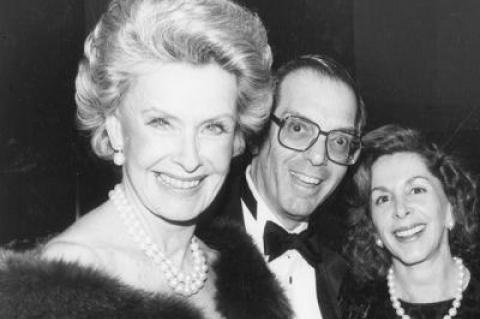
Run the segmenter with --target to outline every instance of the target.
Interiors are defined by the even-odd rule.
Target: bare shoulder
[[[68,262],[74,262],[84,266],[87,266],[97,268],[102,268],[102,260],[100,256],[93,247],[83,243],[60,239],[54,239],[46,244],[42,251],[42,257],[51,260],[60,260]]]
[[[115,226],[107,219],[109,215],[105,213],[104,204],[78,220],[64,232],[50,240],[44,247],[42,251],[42,257],[53,260],[61,260],[69,262],[75,262],[85,266],[101,267],[105,258],[105,254],[112,246],[112,238],[108,234],[115,230],[108,229]]]

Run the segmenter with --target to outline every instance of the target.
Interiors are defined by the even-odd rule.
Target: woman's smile
[[[370,202],[373,222],[380,238],[395,259],[407,264],[413,264],[433,258],[449,250],[448,235],[445,227],[452,218],[452,214],[449,203],[440,181],[430,172],[422,158],[417,153],[399,152],[383,156],[376,160],[372,167],[372,181]]]
[[[196,188],[201,182],[205,177],[206,176],[203,176],[183,178],[176,177],[172,175],[163,173],[157,173],[157,177],[159,181],[163,184],[176,190],[191,190]]]
[[[122,146],[125,156],[125,179],[135,190],[134,194],[138,199],[138,204],[167,220],[177,221],[192,220],[208,206],[219,190],[228,172],[232,155],[234,151],[235,121],[237,116],[236,101],[237,84],[234,75],[213,64],[196,66],[180,63],[152,65],[148,72],[140,74],[124,99],[117,116],[112,118],[111,133],[119,138],[117,143]]]
[[[397,240],[401,242],[412,241],[418,239],[424,232],[426,228],[426,224],[422,223],[418,223],[405,227],[401,227],[393,231],[393,234]]]

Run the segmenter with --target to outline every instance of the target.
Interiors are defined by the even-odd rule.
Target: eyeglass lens
[[[359,138],[346,132],[340,131],[321,132],[320,129],[317,125],[301,118],[293,117],[289,117],[284,120],[283,125],[280,130],[279,135],[280,142],[287,147],[301,151],[305,151],[314,144],[320,134],[321,133],[328,135],[326,143],[328,157],[333,161],[345,164],[349,164],[356,159],[355,154],[358,150],[360,146]]]

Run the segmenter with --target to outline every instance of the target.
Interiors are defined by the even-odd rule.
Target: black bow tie
[[[264,233],[263,237],[264,241],[264,253],[269,256],[269,262],[280,256],[286,251],[292,249],[296,249],[309,264],[313,266],[320,260],[320,256],[316,251],[314,246],[309,240],[310,233],[308,231],[304,231],[298,234],[290,234],[281,227],[271,221],[267,221],[264,229]]]

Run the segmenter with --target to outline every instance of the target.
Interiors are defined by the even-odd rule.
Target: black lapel
[[[340,318],[339,310],[337,304],[337,299],[329,280],[329,275],[323,264],[320,264],[315,267],[316,282],[317,288],[317,297],[323,319],[336,319]]]
[[[323,246],[318,233],[310,229],[314,235],[309,240],[310,245],[316,252],[319,257],[319,262],[314,266],[315,270],[317,294],[317,298],[323,319],[337,319],[341,316],[338,304],[338,294],[342,280],[347,270],[347,266],[345,262],[338,254]]]
[[[220,213],[228,219],[243,226],[245,225],[242,210],[241,198],[242,188],[242,182],[245,178],[245,171],[241,172],[230,181],[231,183],[229,186],[230,190],[226,197],[225,195],[224,202],[225,204],[223,213]]]
[[[254,218],[255,220],[257,217],[257,202],[252,193],[248,185],[246,178],[246,172],[245,172],[240,176],[239,187],[240,193],[240,197],[243,201]]]
[[[225,183],[223,191],[220,200],[223,204],[215,209],[222,211],[217,212],[217,215],[225,216],[228,219],[245,227],[242,205],[242,200],[252,214],[256,219],[257,203],[247,183],[246,176],[246,164],[240,165],[236,164],[229,175]]]

